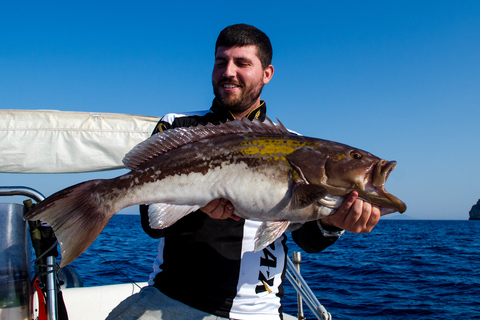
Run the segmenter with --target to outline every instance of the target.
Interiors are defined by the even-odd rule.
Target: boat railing
[[[301,256],[300,252],[293,252],[293,258],[295,262],[295,265],[289,257],[287,257],[286,277],[297,292],[297,296],[298,312],[297,317],[299,320],[304,318],[303,309],[302,305],[304,301],[312,312],[315,317],[320,320],[331,320],[332,316],[319,301],[303,277],[300,272],[300,268]]]

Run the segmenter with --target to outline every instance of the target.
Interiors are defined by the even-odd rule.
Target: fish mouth
[[[376,187],[383,187],[386,182],[390,173],[395,169],[396,165],[396,161],[390,161],[380,160],[376,165],[373,172],[372,181],[372,185]]]
[[[367,184],[365,189],[364,194],[359,193],[360,197],[364,198],[367,200],[380,206],[381,208],[382,215],[395,212],[396,211],[402,213],[406,211],[406,205],[403,201],[386,191],[384,186],[390,174],[396,168],[396,161],[392,161],[380,160],[375,166],[372,172],[370,183]]]

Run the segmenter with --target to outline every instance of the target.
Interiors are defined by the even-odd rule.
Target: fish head
[[[381,159],[368,152],[359,149],[349,148],[345,152],[339,153],[335,153],[329,156],[325,163],[325,170],[327,178],[325,188],[334,195],[339,195],[346,192],[357,191],[360,197],[371,203],[378,205],[381,209],[382,214],[392,213],[398,211],[402,213],[407,209],[405,203],[385,190],[385,184],[390,174],[396,167],[396,161],[389,161]]]
[[[336,144],[324,145],[320,148],[304,148],[296,151],[287,158],[292,165],[300,174],[305,183],[312,184],[324,187],[329,194],[335,196],[345,196],[354,191],[358,191],[359,197],[373,204],[378,205],[381,209],[382,214],[392,213],[398,211],[403,213],[406,209],[405,203],[385,190],[385,184],[390,174],[396,166],[396,162],[383,160],[375,156],[368,152],[341,144]]]

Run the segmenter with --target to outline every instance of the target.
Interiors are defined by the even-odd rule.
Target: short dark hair
[[[236,24],[227,27],[221,31],[217,39],[215,49],[215,55],[219,46],[227,47],[255,45],[257,49],[257,55],[261,62],[264,70],[271,64],[273,52],[271,43],[268,37],[265,33],[253,26],[245,24]]]

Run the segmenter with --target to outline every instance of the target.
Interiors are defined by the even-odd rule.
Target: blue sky
[[[208,108],[212,100],[211,77],[215,40],[221,29],[228,25],[241,22],[255,25],[269,35],[274,48],[273,63],[276,74],[265,88],[262,96],[267,102],[270,117],[279,119],[288,127],[305,135],[342,142],[371,152],[386,160],[398,160],[397,168],[387,182],[387,189],[408,203],[407,216],[419,219],[467,219],[470,208],[480,197],[480,129],[480,1],[280,1],[77,1],[13,1],[0,3],[0,107],[6,109],[45,109],[125,113],[158,116],[175,111],[189,111]],[[100,173],[57,175],[34,175],[0,174],[1,185],[28,185],[47,195],[74,183],[99,177],[114,177],[121,171]]]

